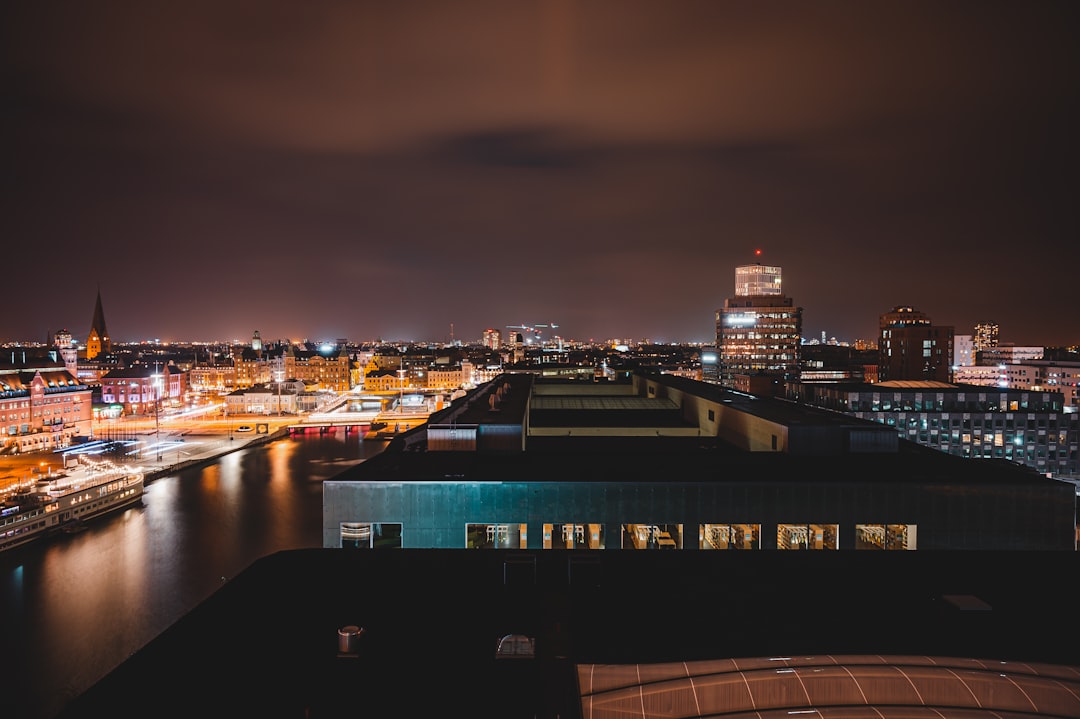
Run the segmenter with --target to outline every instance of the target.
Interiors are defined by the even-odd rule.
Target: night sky
[[[879,314],[907,304],[966,335],[977,321],[998,322],[1003,343],[1056,346],[1080,342],[1080,2],[961,2],[524,1],[344,2],[96,1],[5,3],[0,20],[4,96],[2,340],[43,341],[63,327],[85,341],[98,289],[114,341],[263,339],[478,340],[486,327],[556,323],[563,338],[672,342],[713,340],[715,311],[733,293],[735,266],[755,261],[782,266],[786,291],[803,310],[806,337],[876,338]]]

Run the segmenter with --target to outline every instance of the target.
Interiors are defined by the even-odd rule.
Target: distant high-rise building
[[[794,305],[793,299],[782,294],[781,267],[754,264],[736,267],[735,296],[725,300],[724,307],[716,311],[716,344],[719,349],[719,383],[724,386],[756,393],[772,393],[783,386],[772,387],[777,381],[798,376],[798,356],[802,330],[802,308]]]
[[[263,348],[263,343],[259,331],[255,329],[251,343],[251,349],[255,352],[257,356],[261,356]]]
[[[499,330],[491,328],[484,330],[482,343],[484,347],[494,350],[499,350],[501,343],[501,334]]]
[[[998,323],[986,322],[976,324],[974,328],[973,347],[975,356],[980,351],[998,346],[999,340],[999,328]]]
[[[97,297],[86,348],[86,359],[93,359],[102,353],[109,354],[112,350],[112,343],[107,330],[103,313],[100,288],[97,293]]]
[[[952,373],[954,328],[950,326],[934,326],[927,315],[909,306],[898,306],[880,316],[880,327],[878,376],[880,381],[903,380],[952,382]]]

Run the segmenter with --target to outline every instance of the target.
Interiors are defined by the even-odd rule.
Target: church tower
[[[112,352],[112,343],[106,327],[99,288],[98,290],[95,308],[86,347],[86,359],[90,360],[103,353],[108,354]]]
[[[77,377],[78,361],[78,350],[70,332],[66,329],[62,329],[54,335],[54,344],[67,370],[73,377]]]

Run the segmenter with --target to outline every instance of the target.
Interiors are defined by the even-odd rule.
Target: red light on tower
[[[762,250],[760,249],[756,249],[755,251],[755,255],[758,256],[759,256],[762,254]]]

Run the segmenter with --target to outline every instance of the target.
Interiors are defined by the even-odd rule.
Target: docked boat
[[[0,504],[0,552],[57,532],[77,531],[88,520],[141,502],[145,487],[143,473],[123,468],[112,468],[103,470],[81,470],[75,473],[37,482],[33,486],[5,496]]]

